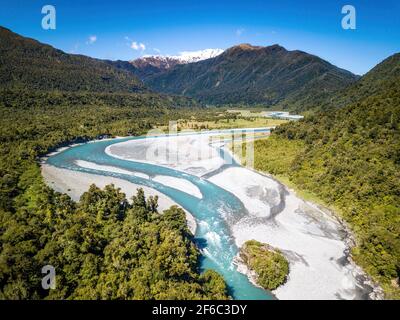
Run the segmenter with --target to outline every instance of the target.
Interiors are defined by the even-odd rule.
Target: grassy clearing
[[[274,119],[270,119],[258,117],[253,118],[239,118],[235,119],[223,118],[212,120],[207,120],[205,121],[193,119],[187,120],[178,120],[177,123],[178,131],[185,130],[204,130],[221,129],[244,128],[274,127],[275,127],[288,122],[287,120]],[[166,126],[159,126],[158,129],[166,130],[169,128]]]
[[[183,120],[178,123],[178,128],[185,129],[220,129],[243,128],[271,127],[273,127],[289,122],[285,120],[273,119],[260,118],[256,118],[242,119],[243,118],[235,119],[218,119],[214,121],[187,121]]]

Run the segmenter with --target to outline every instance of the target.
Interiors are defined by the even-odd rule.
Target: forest
[[[140,188],[130,204],[122,193],[112,185],[106,186],[103,191],[92,185],[76,204],[68,196],[55,193],[43,186],[42,180],[38,176],[16,200],[20,206],[19,211],[3,213],[2,218],[4,232],[1,238],[2,243],[1,262],[1,299],[198,299],[227,299],[226,288],[223,278],[213,271],[207,271],[199,275],[197,268],[199,253],[186,226],[185,214],[182,209],[174,206],[160,214],[157,210],[157,198],[145,198],[144,191]],[[44,290],[41,286],[41,268],[46,265],[52,265],[56,271],[56,286],[54,290]],[[24,175],[36,175],[37,168],[33,168]]]

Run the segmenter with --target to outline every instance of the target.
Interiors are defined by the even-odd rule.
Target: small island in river
[[[289,263],[280,251],[267,244],[259,242],[255,240],[249,240],[240,248],[239,259],[251,270],[252,280],[260,286],[268,290],[274,290],[286,282],[289,271]]]

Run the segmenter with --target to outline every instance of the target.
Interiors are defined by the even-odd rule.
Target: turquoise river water
[[[200,264],[201,270],[213,269],[223,276],[228,286],[230,295],[235,299],[261,299],[265,300],[274,299],[273,295],[269,292],[253,285],[246,276],[238,272],[233,263],[233,259],[238,253],[238,249],[232,237],[228,221],[234,221],[246,215],[246,210],[240,200],[229,192],[202,178],[166,167],[115,158],[105,153],[105,149],[110,145],[134,139],[142,139],[146,137],[125,138],[99,141],[78,145],[67,149],[48,158],[47,163],[59,168],[119,178],[137,184],[150,187],[164,194],[191,213],[196,218],[197,226],[195,237],[196,241],[202,253]],[[198,187],[204,197],[200,199],[189,194],[156,182],[152,180],[126,174],[98,170],[80,167],[74,161],[82,160],[102,165],[111,166],[122,169],[146,174],[150,176],[161,175],[185,179]],[[230,130],[219,130],[218,133],[230,133]],[[270,129],[259,129],[258,132],[265,132]],[[155,136],[150,139],[160,138]],[[221,158],[224,152],[221,151]],[[232,165],[237,165],[234,161]]]

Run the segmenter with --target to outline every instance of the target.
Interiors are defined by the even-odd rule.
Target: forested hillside
[[[132,68],[136,68],[134,72],[139,78],[143,80],[154,75],[164,72],[171,68],[175,67],[177,65],[182,63],[181,61],[175,58],[169,57],[155,57],[149,56],[151,57],[143,57],[130,62]]]
[[[387,59],[370,72],[356,85],[343,93],[347,98],[337,97],[338,101],[346,102],[348,98],[352,103],[340,109],[334,109],[307,117],[302,121],[294,122],[278,127],[270,139],[256,142],[255,168],[288,178],[300,190],[308,191],[336,209],[350,225],[356,236],[357,244],[352,253],[356,261],[370,274],[384,286],[388,297],[400,298],[399,282],[400,270],[400,58],[398,54]]]
[[[246,44],[242,44],[229,49],[217,57],[198,62],[175,66],[167,71],[148,76],[142,78],[149,87],[160,92],[179,94],[196,98],[205,103],[218,105],[231,104],[275,106],[286,109],[299,110],[305,110],[316,107],[335,91],[344,88],[359,78],[353,74],[334,66],[318,57],[299,51],[289,51],[278,45],[266,47],[257,47]]]
[[[398,87],[399,83],[398,81],[400,77],[400,54],[395,54],[376,66],[371,72],[369,72],[358,81],[328,99],[322,106],[323,109],[342,107],[369,97],[373,95],[377,95],[393,88]]]
[[[101,60],[79,55],[68,54],[62,51],[41,43],[35,40],[23,37],[16,34],[7,29],[0,26],[0,86],[3,88],[9,88],[41,90],[80,91],[103,92],[141,92],[146,90],[140,80],[130,72],[116,67]]]

